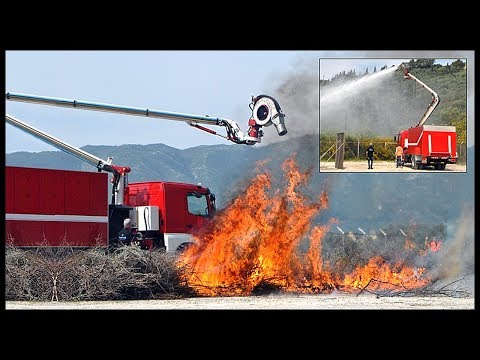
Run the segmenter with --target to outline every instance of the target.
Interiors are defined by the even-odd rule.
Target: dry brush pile
[[[81,250],[66,246],[62,247],[48,247],[33,249],[21,249],[11,246],[6,246],[5,262],[5,300],[49,301],[147,299],[168,298],[189,295],[189,289],[180,283],[178,268],[175,263],[177,257],[173,254],[168,254],[163,251],[146,251],[134,246],[127,246],[121,247],[110,253],[101,247]]]
[[[134,246],[124,246],[110,252],[101,247],[82,250],[68,246],[54,247],[42,247],[34,249],[22,249],[7,244],[5,258],[5,300],[53,301],[162,299],[200,296],[184,279],[197,276],[188,264],[180,264],[178,254],[157,250],[150,251]],[[456,241],[447,242],[439,253],[421,257],[423,232],[418,238],[413,237],[407,242],[405,237],[378,237],[362,235],[349,236],[329,233],[322,241],[322,261],[335,274],[350,274],[358,268],[366,267],[371,258],[381,257],[386,264],[402,263],[413,268],[425,267],[431,279],[430,283],[418,288],[408,288],[400,286],[393,286],[378,287],[379,283],[386,283],[380,278],[374,276],[357,288],[359,294],[366,292],[373,293],[379,296],[442,296],[465,297],[471,296],[471,288],[465,286],[465,274],[473,274],[473,257],[465,257],[463,253],[474,254],[470,246],[460,241],[460,245],[456,244],[464,236],[458,236]],[[260,293],[272,292],[267,288],[262,288]],[[244,279],[235,279],[241,283]]]

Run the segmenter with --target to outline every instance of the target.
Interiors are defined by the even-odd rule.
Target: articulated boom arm
[[[426,121],[430,115],[434,110],[439,103],[440,101],[438,94],[425,84],[409,72],[409,70],[402,64],[404,68],[404,78],[407,79],[412,79],[417,82],[431,93],[432,97],[432,101],[431,102],[428,106],[426,111],[422,117],[418,122],[416,126],[422,126]]]
[[[6,100],[25,102],[64,107],[70,107],[87,110],[111,112],[124,114],[160,118],[185,122],[194,127],[225,138],[238,144],[253,145],[260,142],[263,135],[262,127],[274,124],[279,135],[283,137],[287,132],[284,121],[285,116],[276,100],[270,96],[264,95],[253,97],[250,105],[252,115],[248,122],[249,128],[247,135],[243,133],[237,123],[234,120],[163,111],[130,107],[99,103],[48,97],[7,92]],[[97,167],[99,171],[113,172],[112,204],[123,204],[124,191],[127,173],[132,170],[128,167],[124,167],[113,165],[110,156],[106,161],[66,143],[11,116],[6,114],[6,122],[60,149]],[[199,124],[217,125],[225,127],[227,135],[222,135]]]
[[[47,97],[25,94],[6,92],[6,100],[64,107],[70,107],[87,110],[111,112],[123,114],[167,119],[186,122],[188,124],[199,129],[224,138],[238,144],[242,144],[253,145],[260,142],[263,135],[262,126],[268,126],[272,124],[276,127],[278,133],[281,137],[287,133],[284,121],[284,115],[277,101],[272,97],[265,95],[260,95],[252,98],[250,106],[252,111],[252,115],[249,121],[249,130],[245,135],[236,122],[232,120],[215,117],[186,114],[143,108],[130,107],[108,104],[67,99]],[[203,124],[221,126],[225,127],[227,134],[226,136],[219,134],[215,131],[198,124]]]

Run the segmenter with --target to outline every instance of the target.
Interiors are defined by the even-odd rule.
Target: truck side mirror
[[[393,136],[395,143],[397,141],[396,136],[395,134],[394,137]]]

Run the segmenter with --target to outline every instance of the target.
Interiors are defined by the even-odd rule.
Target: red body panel
[[[189,233],[191,229],[186,227],[185,215],[187,211],[186,197],[188,190],[192,191],[191,186],[187,187],[182,187],[165,183],[165,205],[167,210],[164,214],[165,224],[165,232],[170,233]]]
[[[65,180],[61,173],[57,173],[57,170],[42,170],[42,176],[39,176],[38,180],[39,188],[42,190],[37,192],[41,205],[42,203],[43,213],[48,214],[62,214],[65,210]],[[17,212],[21,211],[23,209],[17,209]],[[36,170],[35,173],[40,174]]]
[[[427,159],[448,158],[450,163],[455,163],[457,159],[456,146],[456,131],[454,126],[444,126],[424,125],[419,127],[413,127],[400,133],[400,138],[398,142],[403,148],[405,145],[405,139],[408,139],[407,152],[405,153],[412,155],[420,155],[422,158],[422,162]]]
[[[106,173],[46,169],[5,166],[6,240],[18,246],[32,246],[59,245],[66,244],[79,247],[97,245],[108,246],[108,177]]]

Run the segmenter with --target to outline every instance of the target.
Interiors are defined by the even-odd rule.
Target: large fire
[[[390,286],[396,284],[411,288],[424,286],[428,281],[422,277],[423,269],[416,269],[398,264],[391,266],[378,257],[373,258],[363,267],[359,266],[350,274],[335,274],[330,266],[322,261],[322,239],[336,219],[331,219],[325,225],[312,225],[314,218],[328,206],[328,196],[323,190],[316,199],[311,199],[298,190],[309,181],[311,170],[300,171],[293,158],[286,159],[282,167],[287,182],[283,189],[271,189],[272,177],[268,171],[259,172],[253,179],[250,184],[228,207],[216,214],[215,220],[200,234],[196,235],[196,244],[189,247],[180,255],[179,262],[182,266],[185,282],[200,295],[207,296],[249,295],[262,290],[274,289],[289,292],[311,293],[330,292],[336,289],[347,291],[355,290],[367,285],[374,277],[376,281],[375,288]]]

